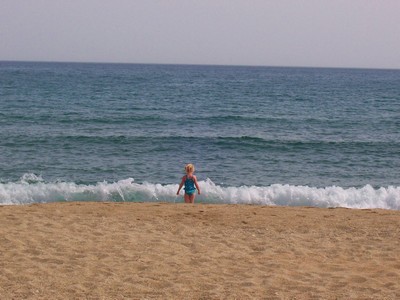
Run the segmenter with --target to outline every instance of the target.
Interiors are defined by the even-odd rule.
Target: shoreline
[[[53,203],[18,205],[0,205],[0,247],[2,254],[0,281],[0,294],[6,299],[88,298],[113,299],[131,298],[136,299],[207,299],[224,298],[309,299],[313,297],[326,299],[383,298],[400,299],[400,210],[269,206],[238,204],[192,204],[155,202],[134,203],[120,202],[51,202]]]

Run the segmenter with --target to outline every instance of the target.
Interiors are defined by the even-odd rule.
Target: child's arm
[[[197,177],[195,176],[193,176],[195,185],[197,189],[199,196],[201,194],[199,186],[197,181]]]
[[[177,194],[178,196],[179,194],[181,189],[184,184],[185,180],[184,177],[183,177],[178,189]]]

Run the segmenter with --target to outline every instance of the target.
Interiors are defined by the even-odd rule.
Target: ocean
[[[62,201],[155,201],[182,202],[183,196],[175,196],[185,164],[191,162],[195,165],[202,192],[195,202],[301,206],[400,209],[400,70],[389,70],[178,65],[65,63],[0,62],[0,204],[20,204]]]

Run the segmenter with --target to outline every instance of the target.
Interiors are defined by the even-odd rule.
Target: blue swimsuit
[[[196,189],[193,178],[194,177],[190,178],[186,175],[185,185],[184,189],[186,194],[191,195],[195,193]]]

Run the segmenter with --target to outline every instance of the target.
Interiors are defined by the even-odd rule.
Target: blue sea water
[[[216,66],[58,63],[0,62],[0,203],[5,204],[80,200],[107,201],[182,201],[175,194],[186,163],[193,162],[203,192],[196,201],[216,203],[248,203],[272,205],[302,205],[400,209],[400,70],[297,68]]]

